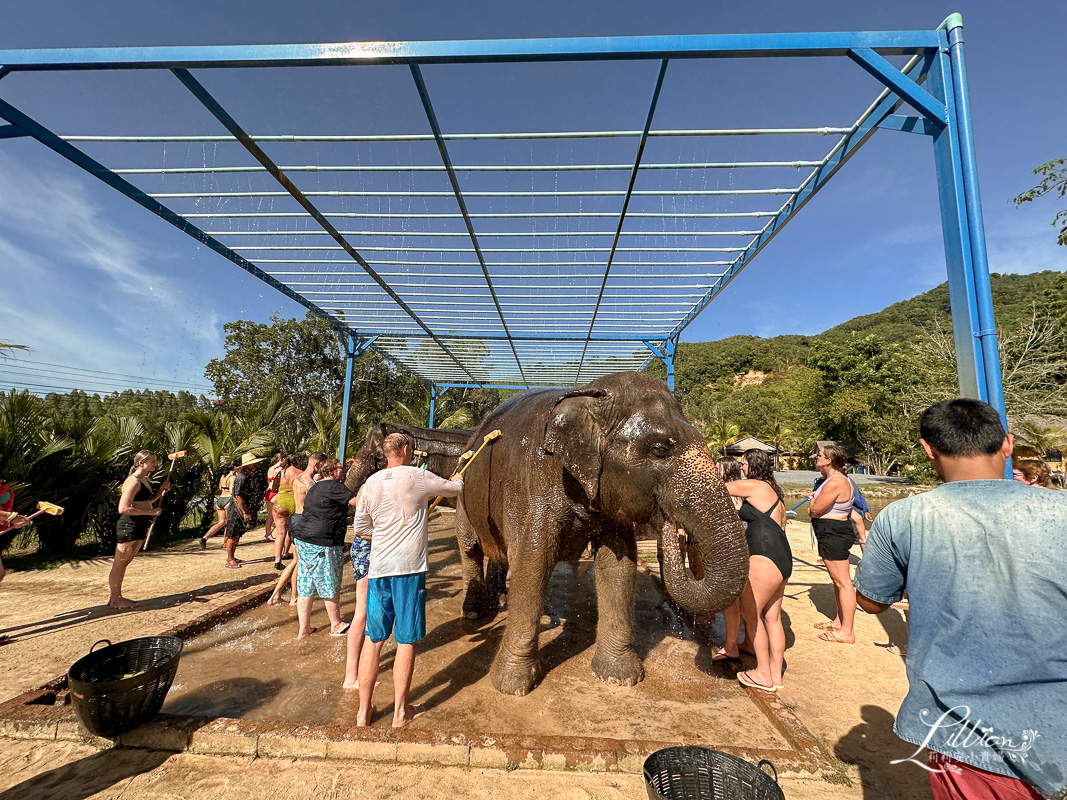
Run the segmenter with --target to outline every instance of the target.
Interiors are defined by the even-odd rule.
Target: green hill
[[[676,356],[676,392],[688,415],[713,442],[730,436],[729,429],[769,441],[792,442],[796,448],[816,439],[832,438],[847,442],[870,463],[885,471],[901,468],[901,464],[925,462],[913,449],[918,436],[916,411],[939,397],[951,396],[955,385],[953,364],[927,332],[938,322],[944,330],[951,327],[947,283],[918,296],[892,305],[880,312],[855,318],[815,336],[786,335],[770,338],[738,335],[716,341],[680,344]],[[1015,372],[1008,401],[1009,413],[1067,414],[1067,343],[1067,274],[1050,271],[1025,275],[991,275],[991,284],[998,327],[1005,333],[1001,353]],[[1055,335],[1040,341],[1020,337],[1035,307],[1053,317]],[[654,362],[649,371],[665,377],[663,364]],[[1013,369],[1025,362],[1025,371]]]
[[[709,342],[679,344],[676,363],[679,390],[683,394],[695,386],[705,386],[751,372],[776,373],[808,362],[812,345],[818,338],[841,344],[853,333],[863,336],[876,335],[887,344],[909,345],[923,335],[924,329],[938,319],[948,323],[950,316],[947,282],[921,295],[896,303],[877,313],[856,317],[815,336],[786,335],[769,338],[740,335]],[[1067,322],[1067,273],[1046,271],[1027,275],[991,274],[991,285],[997,322],[1002,329],[1015,327],[1030,314],[1033,305],[1049,309]]]
[[[948,290],[946,282],[921,295],[896,303],[877,313],[854,318],[824,332],[821,336],[837,341],[854,332],[864,335],[874,334],[892,343],[903,343],[912,341],[923,333],[923,327],[938,317],[948,320],[950,315]],[[1049,271],[1025,275],[995,274],[990,275],[995,314],[999,327],[1012,328],[1030,314],[1031,306],[1036,303],[1040,309],[1050,304],[1049,294],[1063,294],[1067,286],[1067,274]]]

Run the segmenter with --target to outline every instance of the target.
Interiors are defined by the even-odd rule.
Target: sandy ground
[[[517,770],[513,772],[437,767],[259,759],[250,765],[247,759],[118,750],[102,751],[77,743],[0,739],[0,798],[183,798],[202,800],[233,797],[340,799],[362,797],[642,798],[645,794],[641,776]],[[821,643],[812,624],[833,615],[833,595],[826,571],[817,566],[806,526],[790,525],[795,564],[785,603],[788,651],[783,703],[842,761],[848,785],[814,778],[782,780],[788,798],[929,798],[924,771],[910,763],[891,765],[890,760],[909,757],[913,750],[891,733],[892,718],[907,689],[902,660],[884,649],[889,642],[905,640],[903,616],[892,610],[876,618],[858,612],[856,646]],[[9,574],[0,587],[0,631],[15,639],[0,649],[0,699],[39,685],[62,672],[98,639],[119,640],[156,633],[227,603],[250,586],[274,579],[270,550],[253,531],[238,556],[253,561],[240,570],[223,570],[219,544],[202,553],[195,543],[139,556],[128,570],[126,594],[142,603],[135,612],[111,612],[103,607],[110,559],[66,565],[55,570]],[[726,699],[709,685],[707,707]],[[702,700],[686,689],[685,702],[698,708]],[[694,648],[701,636],[671,639]],[[648,687],[634,690],[635,697],[657,682],[649,663]],[[712,631],[721,640],[721,621]],[[590,657],[582,650],[572,660]]]

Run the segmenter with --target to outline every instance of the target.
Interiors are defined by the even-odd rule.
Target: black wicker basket
[[[138,638],[114,644],[107,640],[96,641],[88,654],[74,663],[68,671],[68,683],[76,716],[87,730],[100,737],[113,738],[146,722],[158,713],[176,673],[183,644],[180,638],[169,636]],[[103,642],[109,645],[99,650],[94,649]]]
[[[762,760],[755,766],[740,758],[718,751],[700,747],[682,746],[659,750],[648,756],[644,763],[643,774],[649,800],[784,800],[785,796],[777,782],[777,773],[770,761]],[[775,774],[773,778],[760,769],[765,763]]]

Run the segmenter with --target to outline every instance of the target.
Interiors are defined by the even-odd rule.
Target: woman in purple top
[[[856,605],[856,596],[850,571],[849,552],[856,540],[856,533],[851,518],[854,496],[852,482],[843,474],[848,459],[845,450],[836,444],[830,443],[819,447],[815,455],[816,467],[826,480],[808,496],[809,511],[820,557],[824,562],[833,584],[837,610],[834,621],[816,623],[815,627],[824,631],[819,637],[824,642],[855,644],[854,622]]]

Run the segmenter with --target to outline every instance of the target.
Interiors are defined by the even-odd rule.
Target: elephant
[[[632,645],[636,567],[636,529],[658,529],[663,581],[669,594],[683,609],[709,615],[732,604],[740,595],[747,579],[749,554],[743,528],[702,436],[685,418],[679,404],[663,383],[642,373],[626,372],[605,376],[573,390],[531,390],[508,399],[487,416],[469,440],[472,445],[497,428],[504,434],[489,446],[490,451],[470,464],[458,507],[457,528],[465,585],[463,615],[470,620],[494,612],[500,585],[490,576],[510,573],[505,632],[489,673],[493,686],[504,694],[527,695],[541,678],[538,645],[540,619],[552,570],[558,562],[578,559],[589,544],[593,545],[598,620],[592,670],[601,681],[631,687],[644,678],[644,668]],[[680,538],[684,530],[699,553],[706,571],[699,581],[686,572]]]
[[[413,426],[388,423],[380,423],[371,428],[365,440],[350,463],[346,472],[345,483],[352,492],[357,492],[370,475],[384,468],[386,460],[381,448],[382,443],[387,435],[396,432],[406,433],[415,440],[415,450],[424,451],[427,455],[417,457],[416,466],[426,465],[429,470],[442,477],[449,477],[455,472],[459,456],[466,450],[466,444],[471,434],[470,430],[430,429]],[[451,505],[455,503],[445,500]]]

